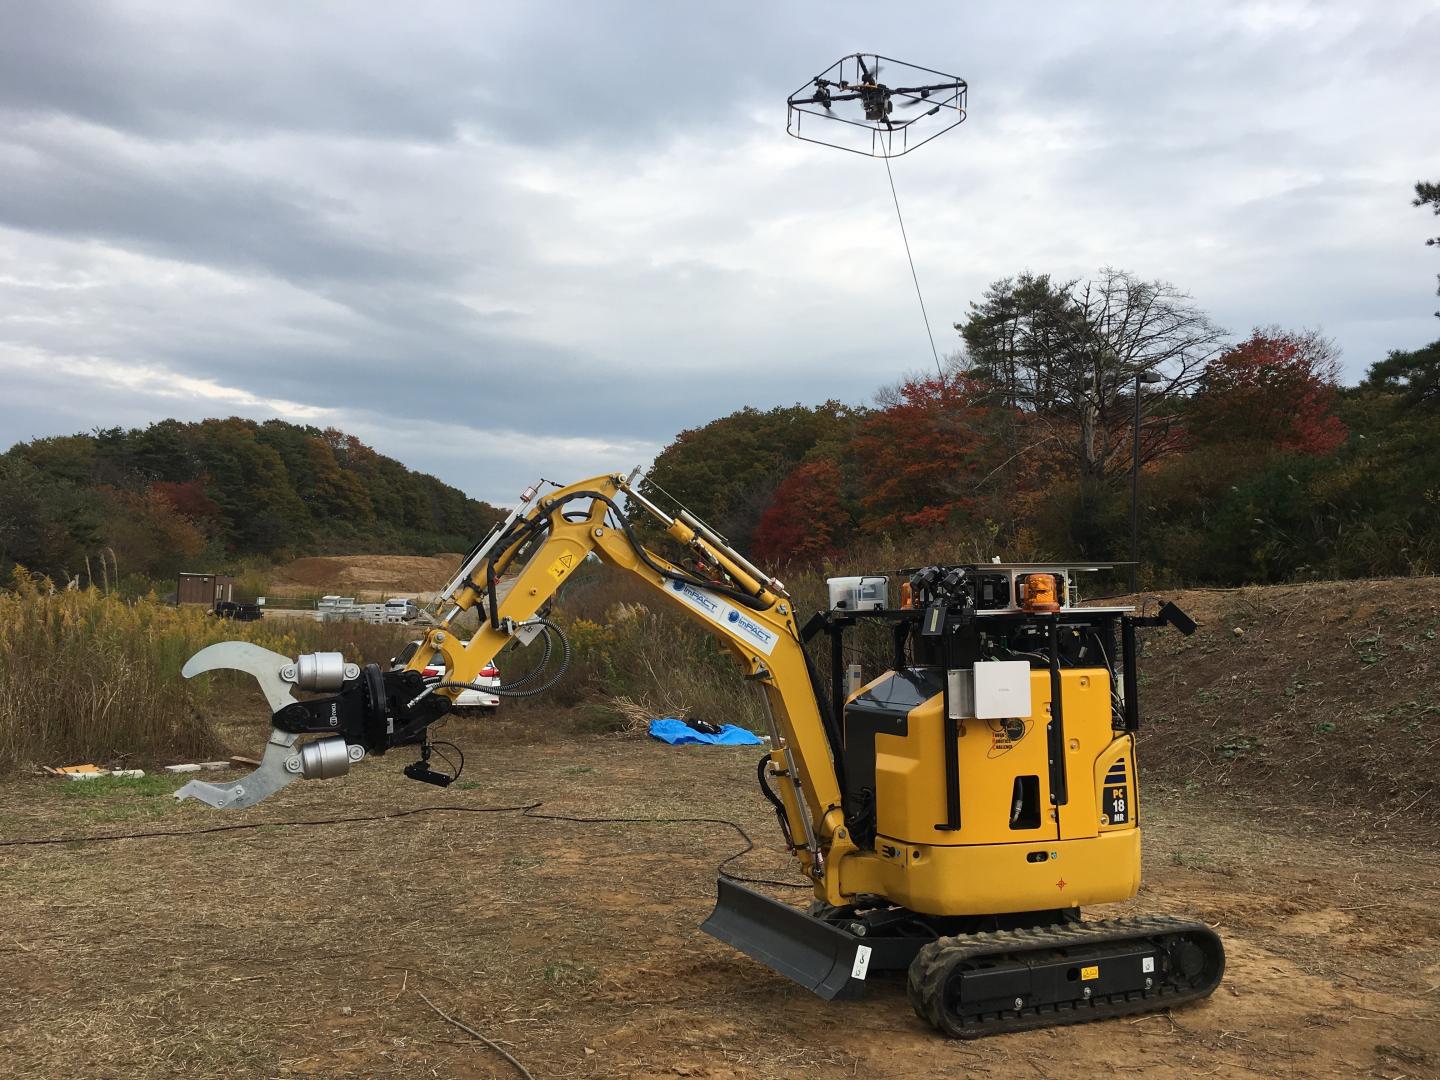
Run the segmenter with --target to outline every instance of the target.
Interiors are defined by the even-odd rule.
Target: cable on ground
[[[543,801],[509,806],[481,807],[454,805],[431,805],[381,814],[312,819],[234,823],[189,830],[154,830],[114,834],[27,838],[0,840],[0,848],[191,836],[252,830],[268,827],[314,827],[373,822],[403,818],[431,812],[489,813],[517,813],[531,819],[584,824],[648,824],[661,825],[700,824],[721,825],[733,829],[745,846],[716,865],[718,875],[739,883],[765,885],[780,888],[812,888],[809,883],[784,882],[738,875],[725,869],[729,864],[754,850],[756,844],[742,826],[728,819],[696,817],[653,818],[637,817],[582,817],[569,815],[538,813]]]

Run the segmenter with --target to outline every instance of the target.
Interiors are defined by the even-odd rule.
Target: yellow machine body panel
[[[1053,803],[1047,727],[1050,720],[1051,684],[1048,670],[1031,672],[1031,716],[999,720],[965,719],[958,721],[958,826],[947,819],[946,695],[935,692],[883,730],[883,721],[850,726],[847,759],[860,783],[868,782],[868,740],[873,727],[874,850],[851,854],[842,873],[845,893],[875,892],[916,911],[950,915],[1045,909],[1124,900],[1134,895],[1139,885],[1140,847],[1132,735],[1113,730],[1110,675],[1105,668],[1062,670],[1064,751],[1067,793],[1063,802]],[[850,698],[852,703],[868,693],[883,700],[904,701],[884,681],[899,679],[922,694],[926,684],[913,676],[890,673]]]

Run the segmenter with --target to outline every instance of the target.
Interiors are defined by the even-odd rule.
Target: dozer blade
[[[857,937],[799,910],[723,877],[717,880],[717,904],[700,929],[825,999],[853,1000],[863,995],[871,948]]]

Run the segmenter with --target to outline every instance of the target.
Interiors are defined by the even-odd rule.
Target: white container
[[[856,611],[863,610],[883,610],[889,607],[888,590],[888,578],[881,576],[833,577],[826,580],[830,610]]]

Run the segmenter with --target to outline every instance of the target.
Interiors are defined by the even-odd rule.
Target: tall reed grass
[[[187,657],[210,643],[234,639],[249,640],[287,656],[320,649],[338,649],[350,659],[385,663],[411,631],[405,628],[293,620],[238,623],[217,619],[199,607],[173,607],[151,597],[129,600],[97,590],[56,590],[49,581],[17,571],[10,591],[0,591],[0,768],[33,763],[68,764],[83,760],[104,761],[211,756],[224,750],[206,714],[216,695],[241,685],[236,679],[184,680],[179,672]]]

